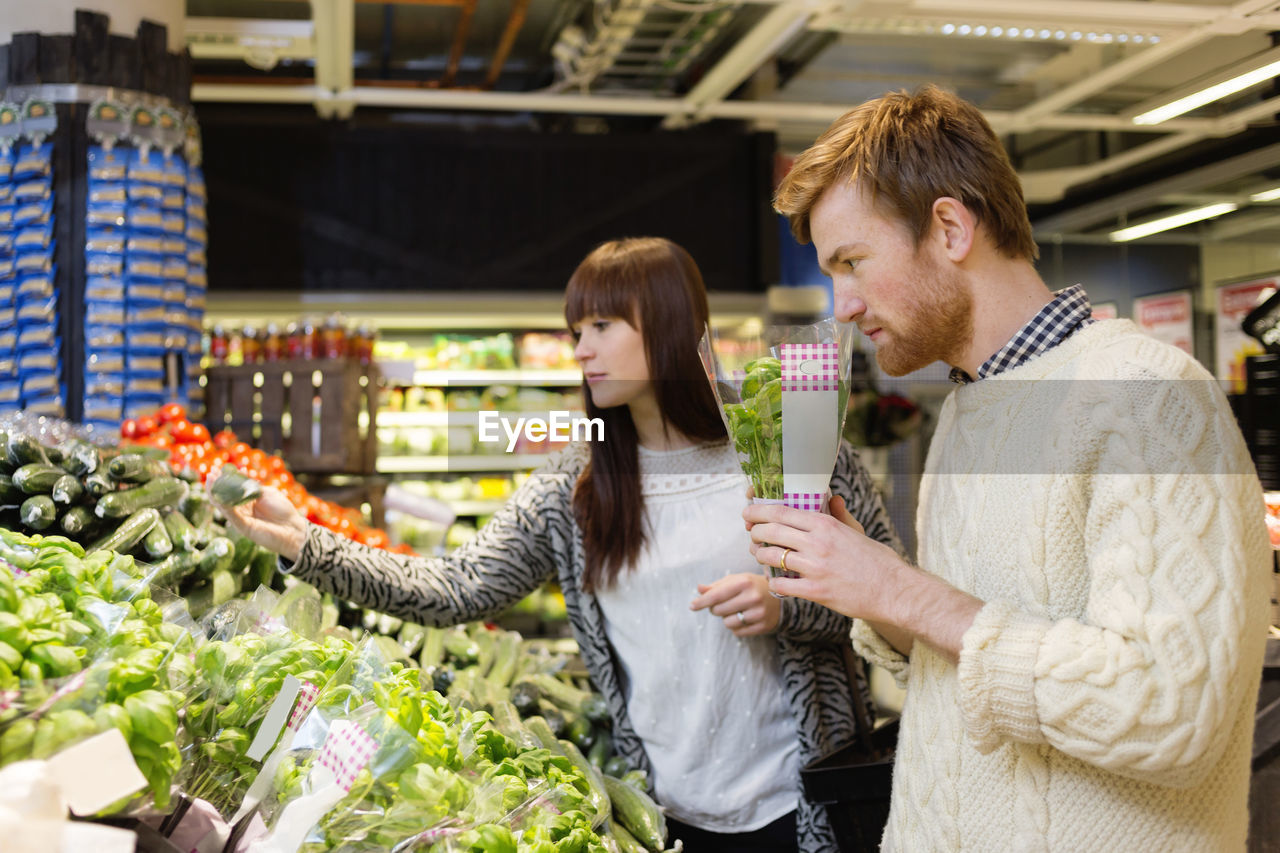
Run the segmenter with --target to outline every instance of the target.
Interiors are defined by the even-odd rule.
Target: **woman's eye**
[[[593,327],[599,332],[602,332],[609,327],[609,321],[604,320],[600,320],[593,323]]]

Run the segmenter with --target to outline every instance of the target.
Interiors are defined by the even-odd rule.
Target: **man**
[[[907,687],[885,851],[1239,851],[1245,848],[1253,710],[1265,640],[1270,558],[1259,485],[1225,398],[1212,378],[1187,355],[1144,336],[1129,321],[1094,321],[1080,287],[1051,294],[1033,268],[1036,250],[1016,174],[992,130],[974,106],[932,87],[873,100],[843,116],[797,159],[774,199],[802,243],[812,238],[824,271],[834,279],[836,314],[871,336],[881,368],[896,376],[944,359],[958,384],[940,413],[920,490],[918,569],[864,535],[837,499],[830,515],[757,505],[744,511],[758,561],[799,573],[772,582],[775,593],[811,599],[853,617],[856,650],[893,673]]]

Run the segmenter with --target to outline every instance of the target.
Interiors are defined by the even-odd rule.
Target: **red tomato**
[[[170,403],[161,407],[158,413],[159,423],[170,423],[186,418],[186,412],[185,407],[177,403]]]
[[[157,448],[171,448],[174,444],[172,437],[166,433],[160,432],[150,436],[145,443]]]
[[[237,442],[237,438],[234,432],[228,429],[223,429],[213,436],[213,443],[220,449],[229,449]]]
[[[137,419],[130,418],[123,421],[121,427],[121,437],[129,439],[133,439],[139,436],[139,425]]]
[[[390,543],[389,536],[382,530],[370,528],[364,531],[363,539],[364,543],[372,547],[379,548],[386,548]]]
[[[167,422],[168,429],[170,434],[176,442],[183,443],[188,443],[191,439],[191,429],[192,425],[190,421],[184,417],[181,417]]]
[[[145,416],[138,419],[136,423],[137,429],[137,438],[148,437],[157,431],[159,425],[155,418],[150,416]]]
[[[208,428],[203,424],[197,422],[192,424],[191,430],[194,442],[198,442],[202,445],[208,445],[211,441],[211,437]]]

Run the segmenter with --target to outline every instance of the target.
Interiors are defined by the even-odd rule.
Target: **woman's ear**
[[[972,250],[976,236],[977,220],[971,211],[960,201],[951,197],[940,197],[934,201],[932,209],[931,231],[933,236],[937,241],[937,248],[950,260],[957,263],[964,261]]]

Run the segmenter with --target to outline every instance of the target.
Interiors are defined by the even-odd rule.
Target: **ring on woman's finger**
[[[745,626],[747,623],[744,613],[742,611],[738,611],[736,615],[739,621],[740,626]]]
[[[787,557],[792,551],[792,549],[784,547],[780,562],[780,567],[784,572],[788,571],[787,564]]]

